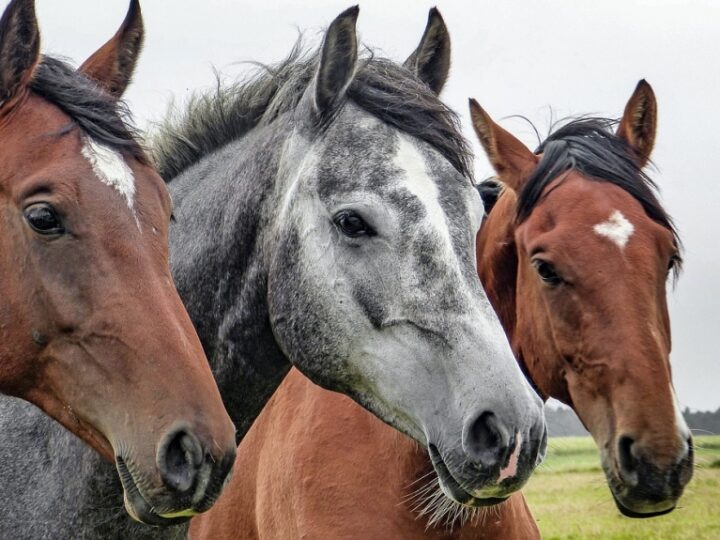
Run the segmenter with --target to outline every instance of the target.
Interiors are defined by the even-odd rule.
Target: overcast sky
[[[453,46],[453,67],[443,98],[463,116],[467,136],[473,135],[467,123],[467,98],[473,95],[496,120],[516,113],[527,116],[545,133],[552,117],[592,113],[619,117],[639,78],[647,78],[659,99],[659,133],[653,158],[658,170],[651,175],[661,187],[662,198],[679,227],[686,249],[686,269],[670,298],[674,347],[672,355],[675,384],[681,405],[710,410],[720,406],[720,363],[714,350],[720,330],[720,316],[717,307],[720,290],[720,228],[717,221],[720,202],[720,145],[716,139],[720,118],[720,3],[716,0],[493,1],[481,0],[369,0],[362,2],[358,26],[362,41],[392,58],[403,61],[418,44],[430,7],[438,5],[450,30]],[[213,81],[213,67],[233,77],[248,69],[243,61],[275,62],[286,56],[301,28],[315,44],[321,29],[351,2],[334,0],[275,1],[271,0],[143,0],[147,36],[135,83],[126,96],[141,127],[160,117],[170,99],[182,100],[190,91],[208,87]],[[114,33],[126,13],[127,0],[36,0],[45,52],[64,55],[80,63]],[[537,140],[525,123],[510,118],[502,123],[534,149]],[[477,178],[488,176],[492,170],[475,142]]]

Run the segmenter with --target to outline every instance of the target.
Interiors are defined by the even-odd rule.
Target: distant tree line
[[[720,434],[720,408],[713,412],[709,411],[692,411],[687,407],[683,412],[683,416],[684,416],[688,425],[695,435],[711,434],[716,435]]]
[[[582,436],[589,435],[572,409],[562,406],[550,405],[545,407],[545,411],[548,427],[549,436],[559,437],[568,436]],[[695,435],[714,434],[720,434],[720,408],[713,412],[709,411],[692,411],[687,407],[683,412],[686,422]]]
[[[549,436],[553,437],[576,436],[585,436],[590,434],[584,427],[573,410],[564,406],[560,407],[553,405],[549,405],[545,407],[545,413],[548,429]]]

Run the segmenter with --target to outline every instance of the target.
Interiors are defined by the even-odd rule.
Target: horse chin
[[[444,461],[435,447],[430,445],[430,453],[432,464],[437,475],[440,487],[444,495],[451,500],[462,505],[473,508],[478,508],[492,506],[499,504],[507,500],[508,496],[482,497],[477,497],[467,492],[452,475]]]
[[[174,525],[178,525],[186,522],[193,516],[186,516],[170,518],[160,516],[154,513],[148,503],[138,494],[130,496],[125,490],[124,499],[124,505],[127,512],[130,516],[134,520],[147,525],[163,527]]]
[[[613,493],[613,498],[618,509],[624,516],[632,518],[649,518],[667,514],[673,511],[676,505],[672,502],[650,505],[636,506],[633,503],[634,509],[632,509],[627,506]]]
[[[638,496],[633,494],[634,489],[623,482],[618,474],[607,464],[609,460],[603,459],[603,467],[612,496],[617,508],[623,516],[633,518],[647,518],[659,516],[667,514],[671,512],[675,509],[677,500],[670,498],[663,500],[649,500],[643,496]]]
[[[160,515],[155,512],[151,504],[143,497],[123,459],[117,456],[116,463],[123,487],[124,493],[124,505],[127,512],[130,516],[134,520],[147,525],[163,527],[185,523],[198,513],[191,510],[169,514]]]

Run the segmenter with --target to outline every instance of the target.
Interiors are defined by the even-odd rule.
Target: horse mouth
[[[647,518],[665,515],[671,512],[675,509],[680,493],[672,494],[670,486],[665,486],[661,492],[657,493],[649,492],[640,486],[626,483],[618,472],[619,466],[616,460],[611,461],[615,466],[615,470],[606,464],[608,460],[604,458],[602,464],[610,491],[617,508],[623,516],[631,518]],[[653,486],[657,489],[658,484],[654,482]]]
[[[458,503],[471,508],[478,508],[497,505],[507,500],[508,497],[498,497],[478,498],[467,492],[453,476],[449,470],[438,450],[432,443],[428,448],[432,464],[437,474],[440,486],[444,494],[450,499]]]
[[[632,518],[648,518],[660,516],[670,513],[675,509],[675,503],[666,508],[658,510],[653,509],[648,511],[639,511],[633,510],[624,505],[614,493],[612,493],[613,498],[617,508],[624,516]]]
[[[126,510],[131,517],[137,521],[148,525],[164,527],[184,523],[199,513],[190,509],[179,512],[161,514],[157,513],[152,505],[145,499],[137,485],[124,459],[120,456],[116,456],[116,465],[124,491],[124,501]]]

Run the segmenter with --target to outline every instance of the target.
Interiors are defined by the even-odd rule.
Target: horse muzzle
[[[686,485],[690,481],[693,472],[694,454],[691,440],[687,441],[677,460],[669,466],[661,468],[635,449],[635,443],[627,437],[620,437],[614,453],[610,456],[603,455],[603,467],[616,505],[620,512],[627,517],[640,518],[652,517],[672,512]]]
[[[187,521],[194,516],[208,510],[215,502],[230,478],[235,458],[235,447],[217,456],[206,450],[196,435],[188,427],[181,427],[170,430],[161,440],[156,453],[156,468],[153,482],[148,476],[141,473],[139,468],[130,457],[131,453],[116,456],[116,465],[124,490],[124,501],[127,512],[136,520],[149,525],[162,526],[174,525]]]
[[[444,456],[435,444],[429,444],[428,451],[434,468],[438,476],[441,488],[447,497],[465,506],[476,507],[490,506],[503,502],[515,491],[523,486],[536,466],[541,462],[545,453],[547,441],[547,430],[542,416],[529,432],[520,432],[512,433],[491,414],[483,413],[466,427],[461,451],[450,452]]]

